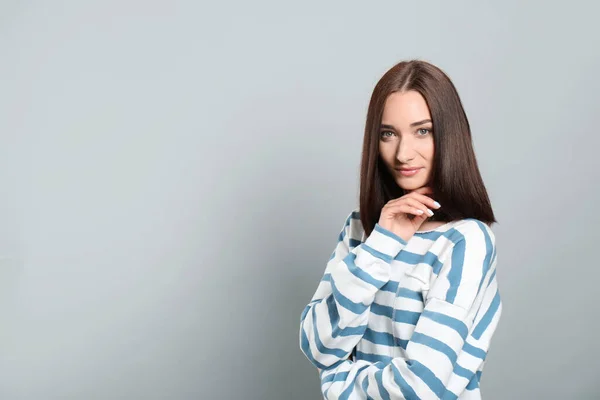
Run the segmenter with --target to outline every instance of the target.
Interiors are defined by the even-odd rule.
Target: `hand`
[[[431,198],[425,195],[434,193],[430,187],[423,187],[410,192],[399,198],[391,200],[382,208],[379,221],[380,226],[394,233],[403,239],[407,241],[412,237],[426,219],[430,217],[433,213],[430,208],[437,209],[441,207]]]

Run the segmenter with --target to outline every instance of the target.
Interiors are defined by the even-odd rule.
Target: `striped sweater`
[[[299,337],[301,350],[319,372],[322,393],[325,399],[451,399],[470,400],[481,399],[480,379],[492,336],[497,326],[502,310],[496,275],[496,254],[495,237],[489,226],[472,218],[447,223],[434,229],[417,231],[408,242],[378,224],[367,238],[356,208],[347,218],[314,296],[301,313]]]

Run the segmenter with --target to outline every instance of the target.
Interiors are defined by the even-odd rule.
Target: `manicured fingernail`
[[[434,205],[439,208],[440,207],[442,206],[436,201],[434,201]]]
[[[423,214],[423,211],[419,209],[418,211],[417,209],[417,213],[419,214]]]
[[[432,210],[429,209],[427,210],[430,216],[432,216],[434,214]]]

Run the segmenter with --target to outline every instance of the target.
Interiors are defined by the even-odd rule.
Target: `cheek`
[[[431,163],[433,160],[435,150],[434,145],[432,140],[425,143],[421,146],[421,150],[420,152],[427,161]]]
[[[393,149],[390,148],[390,146],[380,145],[379,148],[379,153],[381,158],[384,162],[386,164],[389,166],[394,164],[394,154]]]

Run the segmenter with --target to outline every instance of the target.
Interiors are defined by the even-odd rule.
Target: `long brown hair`
[[[429,108],[433,125],[433,133],[435,150],[430,180],[430,185],[434,191],[431,197],[443,206],[435,212],[431,220],[448,222],[466,218],[474,218],[490,225],[496,221],[477,163],[473,147],[469,123],[456,89],[447,75],[439,68],[427,62],[419,60],[412,60],[398,63],[386,72],[375,86],[370,101],[367,114],[364,137],[360,173],[360,218],[366,235],[370,234],[379,219],[382,207],[390,200],[403,196],[405,192],[393,179],[379,155],[380,125],[386,99],[391,93],[415,90],[423,96]]]

